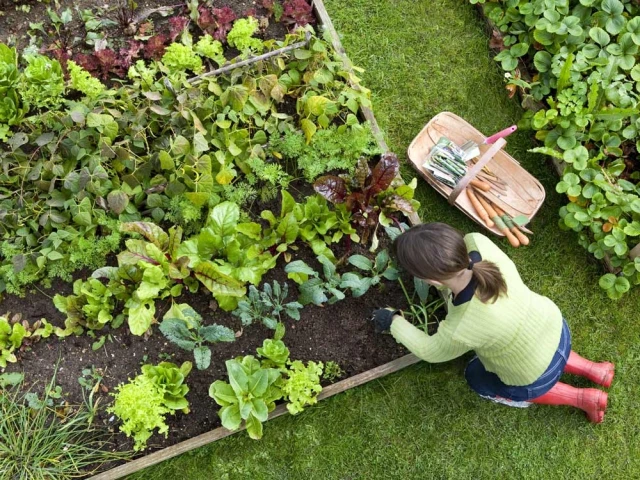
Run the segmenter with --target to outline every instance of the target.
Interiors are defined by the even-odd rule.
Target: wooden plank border
[[[218,428],[171,446],[149,454],[127,463],[90,477],[89,480],[116,480],[140,471],[144,469],[229,436],[245,429],[243,425],[238,431],[231,431],[223,427]],[[335,383],[323,389],[318,396],[319,400],[325,399],[366,383],[383,377],[419,362],[419,358],[411,353],[385,364]],[[330,35],[332,46],[338,54],[347,70],[354,73],[353,65],[348,57],[322,0],[312,0],[313,7],[320,26]],[[390,151],[372,110],[361,106],[362,115],[371,125],[372,132],[380,148],[384,152]],[[269,414],[268,421],[288,413],[285,404],[280,404]],[[420,217],[416,214],[409,217],[409,221],[413,225],[421,223]],[[359,89],[358,85],[352,84],[352,88]]]
[[[231,431],[221,427],[142,457],[92,477],[88,480],[115,480],[134,473],[172,458],[244,430],[244,425],[238,431]],[[421,361],[411,353],[390,362],[333,384],[323,389],[317,398],[320,400],[328,398],[363,384],[383,377]],[[278,417],[289,412],[284,404],[280,404],[269,415],[268,420]]]

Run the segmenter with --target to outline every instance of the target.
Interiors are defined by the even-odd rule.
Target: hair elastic
[[[475,263],[474,261],[470,259],[469,262],[469,264],[467,269],[469,270],[473,270],[473,267]]]

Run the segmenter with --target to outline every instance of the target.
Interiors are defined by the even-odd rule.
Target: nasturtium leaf
[[[209,150],[209,144],[204,136],[201,132],[197,132],[194,136],[193,141],[193,147],[195,154],[203,153]]]
[[[125,193],[120,190],[115,190],[110,192],[107,196],[107,202],[110,209],[117,215],[121,214],[127,206],[129,202],[129,197]]]

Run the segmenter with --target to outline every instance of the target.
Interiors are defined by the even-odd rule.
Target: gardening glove
[[[394,315],[402,313],[400,312],[402,311],[389,307],[385,308],[380,308],[373,311],[371,320],[374,324],[376,332],[379,333],[389,331]]]

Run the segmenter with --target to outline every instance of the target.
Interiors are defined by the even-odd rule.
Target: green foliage
[[[537,71],[534,82],[527,83],[515,78],[510,82],[522,90],[526,104],[534,109],[526,113],[521,123],[536,130],[536,138],[545,145],[533,150],[562,160],[565,172],[555,190],[566,194],[571,202],[560,209],[560,228],[579,232],[579,243],[597,258],[609,257],[611,264],[621,270],[622,278],[614,282],[610,276],[601,277],[600,284],[611,298],[619,298],[634,284],[640,284],[640,274],[629,254],[630,248],[638,243],[640,219],[639,171],[632,161],[639,145],[636,141],[640,115],[640,106],[635,92],[640,70],[636,63],[640,44],[638,6],[629,1],[608,0],[601,2],[584,1],[556,2],[492,2],[485,5],[485,11],[503,33],[506,48],[495,57],[509,71],[517,68],[517,58],[528,56]]]
[[[439,317],[445,304],[444,299],[423,280],[413,277],[413,284],[414,290],[410,296],[401,278],[397,278],[407,300],[410,309],[402,314],[426,333],[429,333],[429,326],[438,323]]]
[[[70,88],[78,91],[89,98],[92,99],[98,98],[107,88],[98,79],[94,78],[91,74],[71,60],[67,61],[67,68],[69,73],[70,83]]]
[[[263,346],[257,349],[257,352],[259,356],[264,358],[263,363],[268,366],[284,370],[289,359],[290,352],[281,339],[265,339],[263,342]]]
[[[314,183],[314,189],[326,199],[337,205],[343,204],[352,215],[351,220],[361,231],[362,243],[367,244],[371,238],[372,245],[370,250],[375,251],[378,245],[377,230],[379,224],[389,226],[391,216],[401,213],[408,215],[414,214],[420,203],[413,199],[417,182],[416,178],[408,185],[398,179],[399,169],[399,162],[397,156],[392,153],[384,153],[373,169],[371,169],[366,158],[361,157],[355,172],[352,176],[343,175],[339,176],[329,175],[318,178]]]
[[[83,333],[83,327],[92,330],[99,330],[114,320],[113,313],[115,306],[114,293],[98,279],[91,278],[85,281],[81,279],[76,280],[73,285],[74,294],[65,297],[57,293],[53,299],[53,303],[59,311],[67,315],[65,322],[65,329],[57,329],[58,335],[63,336]]]
[[[323,379],[333,383],[334,382],[345,375],[344,371],[337,362],[333,361],[325,362],[324,368],[322,376]]]
[[[104,464],[110,461],[127,460],[132,456],[130,452],[114,453],[111,448],[104,448],[109,445],[110,436],[105,430],[93,428],[90,421],[91,414],[87,407],[82,405],[72,409],[64,408],[42,408],[32,409],[28,404],[28,398],[38,397],[37,392],[27,391],[21,394],[18,388],[6,389],[4,384],[0,400],[0,470],[5,478],[20,479],[42,479],[46,478],[67,479],[84,477],[94,474]],[[46,405],[58,399],[54,377],[44,389],[42,403]],[[14,384],[17,377],[9,383]],[[0,378],[0,386],[4,383]]]
[[[180,348],[189,351],[193,351],[196,365],[199,370],[209,369],[211,358],[211,350],[203,343],[232,342],[236,339],[234,331],[227,327],[215,324],[202,326],[202,317],[186,304],[178,304],[174,303],[165,316],[160,326],[160,330],[165,336],[169,340]]]
[[[161,79],[160,71],[169,71],[160,63],[138,61],[129,71],[133,84],[121,86],[104,95],[105,87],[72,61],[68,65],[70,79],[66,90],[80,90],[86,95],[81,102],[66,100],[59,109],[43,110],[15,128],[17,133],[0,153],[0,215],[3,220],[0,224],[0,290],[24,295],[24,285],[57,277],[70,281],[72,272],[83,267],[95,269],[105,264],[105,255],[120,248],[118,222],[173,222],[183,227],[187,235],[201,231],[202,209],[215,207],[223,200],[245,203],[259,195],[266,199],[290,180],[285,167],[269,154],[270,137],[297,128],[285,101],[305,97],[299,108],[311,108],[306,119],[324,130],[325,117],[339,127],[355,128],[357,119],[352,112],[368,102],[366,89],[358,93],[347,82],[359,83],[322,39],[313,38],[310,47],[296,50],[295,61],[267,63],[243,69],[242,76],[223,75],[191,85],[188,96],[178,94],[184,74]],[[212,268],[243,283],[259,284],[259,278],[275,261],[251,226],[250,236],[243,232],[215,252],[221,260]],[[22,82],[14,50],[4,48],[0,84],[6,103],[13,99],[18,111],[24,108],[16,87]],[[245,293],[234,283],[234,295],[215,293],[222,307],[230,311]],[[306,36],[302,29],[280,41],[269,40],[265,45],[270,49],[288,45]],[[150,304],[133,306],[143,318],[140,329],[154,316]],[[313,95],[330,99],[335,108],[323,115]],[[142,279],[125,280],[123,271],[120,286],[137,285]],[[10,134],[7,122],[0,133]],[[123,293],[118,300],[128,302]],[[331,256],[325,246],[322,253]],[[209,272],[212,265],[202,265]]]
[[[128,383],[119,385],[115,389],[114,404],[106,410],[116,415],[121,421],[120,430],[135,441],[134,450],[138,451],[144,449],[148,440],[156,428],[158,433],[168,435],[168,426],[165,421],[166,415],[172,413],[172,409],[165,405],[165,393],[151,378],[145,375],[139,375]]]
[[[246,294],[245,284],[249,283],[255,285],[259,284],[263,274],[275,266],[276,259],[261,244],[261,226],[253,222],[240,222],[240,210],[238,205],[228,202],[223,202],[211,209],[207,222],[199,234],[184,242],[176,251],[179,256],[185,255],[189,260],[188,267],[192,268],[195,276],[213,295],[224,310],[229,311],[235,309],[239,300]],[[216,261],[208,261],[213,257]]]
[[[206,34],[195,44],[194,48],[195,52],[200,55],[213,60],[220,66],[227,62],[223,54],[223,48],[221,42],[212,38],[210,34]]]
[[[358,241],[359,237],[350,222],[350,215],[344,206],[339,205],[333,211],[329,208],[325,199],[318,195],[309,196],[304,204],[298,204],[287,191],[281,190],[282,197],[280,214],[278,218],[270,210],[261,211],[261,217],[269,222],[269,227],[264,232],[264,245],[275,248],[277,252],[284,253],[298,240],[303,240],[311,247],[316,255],[323,255],[335,262],[335,256],[327,245],[338,242],[347,234],[352,241]]]
[[[333,125],[316,132],[310,142],[306,142],[304,134],[297,131],[287,131],[281,136],[272,137],[270,141],[271,154],[285,159],[292,162],[300,170],[307,181],[311,182],[324,173],[337,170],[346,170],[352,174],[360,156],[365,155],[369,156],[381,153],[368,123],[362,125],[356,124],[350,127],[346,125],[338,126]]]
[[[17,363],[17,358],[14,352],[18,350],[25,345],[34,343],[42,338],[48,338],[53,331],[53,326],[44,319],[39,320],[32,325],[25,320],[23,321],[20,314],[14,315],[13,316],[8,313],[0,317],[0,368],[6,368],[8,363]]]
[[[189,404],[185,396],[189,391],[189,387],[186,385],[185,380],[192,368],[191,362],[184,362],[180,367],[170,362],[162,362],[157,365],[143,365],[141,369],[143,375],[150,379],[164,394],[163,404],[172,411],[180,410],[184,413],[189,413]]]
[[[299,289],[300,293],[298,300],[302,305],[307,305],[311,303],[320,306],[325,303],[332,304],[345,298],[343,287],[341,287],[342,281],[340,274],[336,272],[336,267],[328,258],[323,255],[319,255],[317,259],[321,264],[323,268],[323,278],[314,270],[302,260],[297,260],[290,263],[284,268],[289,277],[300,283]]]
[[[297,360],[289,363],[287,371],[287,377],[282,387],[283,394],[288,398],[287,408],[290,413],[294,415],[303,411],[305,406],[312,405],[317,403],[317,396],[322,390],[320,383],[320,379],[323,372],[323,363],[310,361],[306,365],[301,361]]]
[[[189,70],[197,74],[203,70],[203,66],[201,58],[197,55],[192,46],[188,46],[180,43],[173,43],[167,47],[163,56],[162,57],[162,63],[172,72],[179,72]]]
[[[9,135],[9,130],[8,126],[18,125],[26,112],[27,108],[22,106],[22,102],[18,93],[19,81],[18,63],[17,56],[15,49],[7,47],[5,44],[0,43],[0,93],[1,97],[0,104],[0,140],[5,140]]]
[[[260,39],[252,37],[258,29],[258,21],[252,17],[246,17],[248,18],[239,19],[235,21],[231,30],[227,36],[227,41],[229,45],[236,48],[242,53],[246,55],[250,53],[261,53],[264,48],[263,42]]]
[[[240,357],[226,362],[227,372],[229,376],[229,383],[219,380],[211,384],[209,394],[221,408],[219,414],[223,426],[230,430],[237,430],[244,420],[249,436],[253,439],[260,439],[264,433],[262,423],[267,420],[269,412],[275,408],[275,402],[282,397],[282,390],[276,385],[281,376],[281,372],[273,368],[264,368],[255,357],[249,355],[244,357]]]
[[[55,108],[60,105],[65,88],[62,69],[60,64],[57,60],[53,60],[43,55],[30,55],[25,57],[27,65],[23,73],[23,85],[20,93],[24,102],[30,106],[38,108]]]
[[[251,285],[246,300],[242,300],[238,303],[238,307],[231,313],[241,319],[243,325],[248,326],[257,321],[262,322],[267,328],[276,329],[277,325],[282,322],[282,318],[284,314],[295,320],[300,320],[300,310],[303,306],[297,302],[285,302],[288,295],[288,285],[285,281],[281,287],[278,281],[274,280],[272,285],[268,283],[263,284],[262,291]]]
[[[373,286],[378,285],[383,278],[390,280],[398,280],[398,271],[394,266],[386,250],[382,250],[376,256],[374,261],[362,255],[353,255],[348,258],[348,263],[367,273],[366,277],[356,273],[348,272],[342,275],[341,288],[350,288],[351,292],[354,297],[359,297],[363,295]]]

